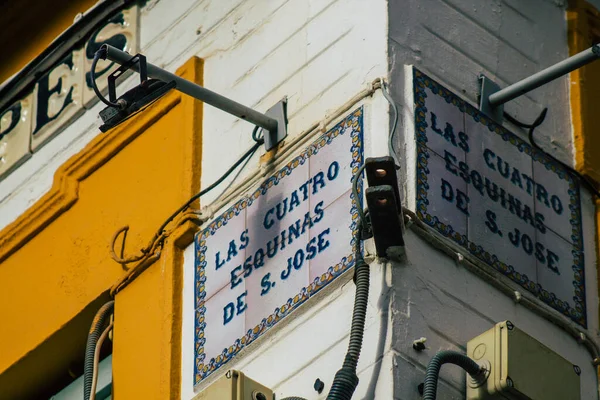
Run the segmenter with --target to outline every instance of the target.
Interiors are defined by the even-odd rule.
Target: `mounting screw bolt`
[[[267,396],[263,393],[259,391],[257,391],[252,394],[253,400],[267,400]]]
[[[426,348],[425,343],[427,339],[423,337],[422,337],[414,341],[413,342],[413,348],[414,350],[419,352],[425,350]]]
[[[314,389],[320,394],[322,393],[325,385],[318,377],[315,381],[314,385]]]
[[[579,366],[575,365],[573,365],[574,370],[577,375],[580,376],[581,372],[581,368]]]
[[[509,377],[507,377],[506,380],[507,386],[510,387],[514,387],[514,383],[512,379]]]
[[[117,104],[121,110],[125,110],[128,106],[128,104],[126,100],[122,99],[118,99],[117,102]]]
[[[381,207],[386,206],[388,201],[386,198],[380,198],[378,199],[377,200],[377,205]]]
[[[420,383],[418,386],[418,391],[421,396],[423,396],[424,392],[424,383]]]
[[[376,169],[375,174],[378,178],[381,178],[386,176],[387,175],[387,171],[384,169]]]
[[[515,326],[514,325],[511,321],[507,321],[506,324],[507,328],[509,331],[514,329]]]

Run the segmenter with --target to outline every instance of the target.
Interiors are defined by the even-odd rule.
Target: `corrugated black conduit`
[[[336,372],[332,385],[326,399],[329,400],[350,400],[358,384],[359,380],[356,372],[358,360],[361,352],[367,310],[370,280],[370,271],[369,266],[365,261],[362,254],[362,244],[364,228],[369,226],[368,210],[364,210],[359,205],[358,211],[359,216],[355,236],[355,259],[354,280],[356,288],[354,305],[350,333],[349,346],[341,369]],[[355,199],[360,199],[358,188],[358,179],[364,170],[364,165],[359,168],[353,177],[352,182],[352,190]],[[299,397],[288,397],[282,400],[306,400]]]
[[[356,259],[355,270],[355,277],[356,292],[350,334],[349,346],[342,367],[336,374],[326,400],[350,400],[358,384],[359,380],[356,373],[357,365],[362,346],[368,301],[370,274],[369,266],[365,261],[362,255],[361,248],[361,241],[357,240],[355,254]],[[361,239],[363,228],[363,220],[359,218],[357,230],[357,239]]]
[[[476,362],[467,356],[458,352],[452,351],[440,351],[430,361],[427,367],[425,379],[424,383],[423,400],[435,400],[437,393],[437,386],[439,377],[439,373],[442,365],[448,363],[462,367],[470,376],[477,377],[482,373],[482,367]]]
[[[94,364],[94,355],[97,343],[99,338],[107,324],[109,316],[113,313],[114,305],[114,301],[109,301],[99,309],[92,323],[88,336],[86,347],[84,366],[84,400],[89,400],[91,395]]]

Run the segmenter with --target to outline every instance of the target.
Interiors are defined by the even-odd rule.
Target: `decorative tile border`
[[[415,115],[415,130],[417,145],[417,214],[421,220],[438,231],[442,235],[452,240],[535,295],[544,302],[579,324],[586,328],[585,276],[584,271],[583,238],[580,205],[579,181],[572,173],[538,150],[483,114],[478,110],[417,69],[413,69],[413,80]],[[543,165],[547,170],[555,173],[557,177],[569,183],[569,199],[570,221],[572,229],[571,238],[573,245],[574,262],[572,266],[574,291],[574,306],[557,298],[555,294],[546,290],[539,284],[530,280],[527,276],[516,271],[513,266],[502,263],[495,254],[491,254],[483,248],[469,240],[466,236],[455,231],[451,225],[444,224],[435,216],[428,213],[429,201],[427,197],[429,186],[427,179],[429,152],[427,145],[426,129],[428,125],[426,119],[425,88],[429,89],[435,94],[444,98],[447,103],[452,104],[467,115],[488,128],[492,132],[513,145],[522,153],[529,155],[534,161]]]
[[[327,271],[275,310],[258,325],[248,330],[244,336],[236,340],[217,357],[207,360],[204,348],[206,340],[204,335],[206,327],[206,293],[205,289],[206,277],[205,269],[207,265],[205,254],[207,249],[206,240],[235,216],[239,214],[261,196],[287,176],[297,167],[304,164],[308,159],[341,135],[349,134],[352,139],[352,146],[350,150],[352,155],[352,175],[356,173],[363,162],[363,107],[360,107],[331,129],[313,142],[298,155],[261,184],[256,190],[239,200],[196,235],[195,243],[195,344],[194,385],[198,384],[266,332],[279,321],[285,317],[336,278],[353,266],[355,261],[353,250],[335,265],[329,267]],[[352,203],[350,211],[352,218],[350,228],[353,233],[350,245],[352,250],[356,245],[355,236],[358,216],[357,201],[350,191]],[[362,194],[362,179],[359,183],[359,194]],[[350,181],[347,186],[350,190]]]

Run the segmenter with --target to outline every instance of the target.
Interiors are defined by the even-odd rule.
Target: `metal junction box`
[[[467,355],[479,363],[486,365],[491,371],[488,379],[478,387],[476,382],[467,375],[467,400],[498,400],[502,399],[517,400],[581,400],[580,393],[580,369],[569,362],[515,326],[509,320],[496,324],[493,328],[469,341],[467,345]]]
[[[272,391],[266,387],[245,376],[241,371],[233,370],[229,370],[221,377],[197,395],[193,400],[274,400],[274,395]]]

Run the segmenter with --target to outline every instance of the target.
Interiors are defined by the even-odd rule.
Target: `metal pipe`
[[[277,120],[209,90],[175,75],[154,65],[147,63],[147,73],[149,77],[168,82],[174,81],[176,85],[176,89],[195,98],[256,125],[271,132],[277,132],[278,124]],[[131,59],[132,55],[107,44],[102,45],[106,50],[107,58],[121,65]],[[136,62],[132,67],[135,71],[139,72],[139,66]]]
[[[541,71],[531,76],[509,86],[497,92],[490,95],[488,99],[489,105],[493,108],[503,104],[509,101],[543,85],[555,79],[579,68],[599,58],[600,58],[600,45],[595,45],[590,48]]]

